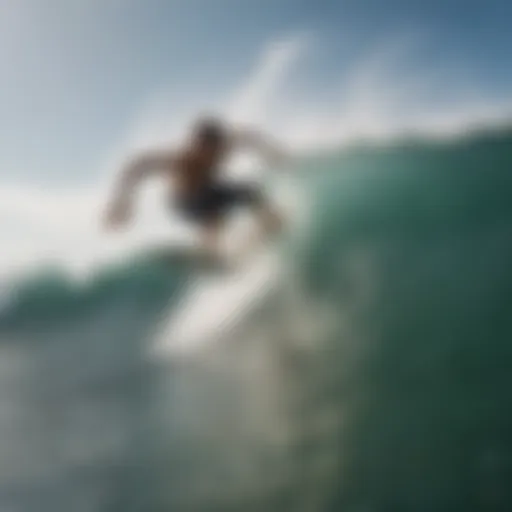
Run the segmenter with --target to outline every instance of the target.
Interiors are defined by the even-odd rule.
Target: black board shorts
[[[256,208],[262,205],[263,201],[263,194],[258,186],[247,184],[223,183],[218,182],[209,184],[194,194],[178,200],[177,205],[178,212],[188,220],[196,223],[203,224],[213,221],[221,220],[223,218],[235,208],[240,207]]]

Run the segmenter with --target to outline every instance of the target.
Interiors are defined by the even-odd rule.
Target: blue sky
[[[56,229],[62,209],[82,204],[72,215],[86,218],[93,203],[87,193],[79,194],[77,186],[95,187],[115,167],[122,155],[140,143],[163,142],[180,130],[198,108],[212,106],[238,121],[258,124],[297,143],[332,141],[353,132],[383,132],[417,124],[438,128],[467,123],[474,117],[493,119],[511,111],[512,69],[510,65],[512,2],[493,0],[139,0],[0,0],[0,204],[0,244],[12,240],[13,226],[25,226],[25,233],[42,232],[36,221],[46,218],[45,230]]]
[[[262,47],[269,41],[297,34],[310,34],[315,40],[314,54],[309,54],[295,78],[309,94],[328,97],[335,80],[358,59],[388,39],[401,34],[421,40],[413,67],[436,67],[462,74],[487,93],[506,95],[512,86],[512,71],[509,64],[512,36],[508,23],[512,16],[512,4],[506,1],[436,0],[427,2],[414,0],[257,0],[0,0],[2,12],[0,61],[2,65],[0,105],[0,138],[3,142],[0,157],[0,176],[13,179],[35,177],[44,180],[81,180],[98,172],[98,164],[122,136],[137,112],[153,95],[165,93],[180,105],[200,97],[216,97],[250,71]],[[292,81],[290,94],[298,92]]]

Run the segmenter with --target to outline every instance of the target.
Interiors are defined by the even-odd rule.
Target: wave
[[[278,251],[279,275],[264,294],[239,316],[241,320],[204,344],[191,358],[151,359],[147,349],[193,289],[193,280],[177,268],[165,266],[146,255],[101,271],[87,284],[79,285],[57,269],[17,283],[0,314],[0,385],[3,407],[0,416],[0,438],[4,447],[0,464],[0,504],[27,510],[66,510],[78,505],[87,510],[296,510],[306,502],[315,510],[374,509],[434,510],[509,508],[512,500],[506,480],[511,461],[510,396],[512,257],[512,132],[502,129],[449,140],[404,140],[384,145],[362,145],[305,159],[296,169],[295,180],[311,201],[306,220]]]

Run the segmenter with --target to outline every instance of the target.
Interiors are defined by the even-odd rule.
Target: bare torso
[[[194,194],[218,179],[221,166],[229,152],[229,148],[227,147],[220,151],[213,153],[206,154],[190,149],[185,149],[177,153],[169,164],[168,175],[178,196],[182,198],[187,197]]]
[[[221,188],[211,187],[212,196],[208,194],[210,185],[215,185],[219,179],[223,163],[234,149],[256,150],[270,162],[280,161],[283,153],[253,132],[239,131],[220,138],[214,134],[192,139],[189,144],[182,148],[171,152],[166,150],[151,152],[140,156],[128,164],[120,180],[115,197],[110,206],[106,216],[106,223],[110,226],[117,226],[127,221],[131,215],[132,201],[132,192],[142,179],[155,172],[163,176],[168,185],[168,191],[179,201],[184,213],[203,227],[204,242],[208,247],[216,245],[219,227],[218,220],[227,206],[234,201],[241,201],[259,208],[262,223],[271,230],[280,223],[273,211],[266,206],[262,208],[263,203],[258,192],[245,188],[236,194],[232,193],[222,196]],[[202,191],[208,192],[202,195]]]

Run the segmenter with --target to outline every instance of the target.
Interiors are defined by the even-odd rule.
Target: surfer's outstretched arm
[[[160,172],[169,170],[174,164],[175,158],[174,153],[166,152],[155,152],[157,151],[143,154],[131,160],[122,170],[114,192],[114,196],[107,210],[105,221],[108,226],[115,226],[126,222],[130,216],[131,212],[132,198],[136,188],[146,178]]]

